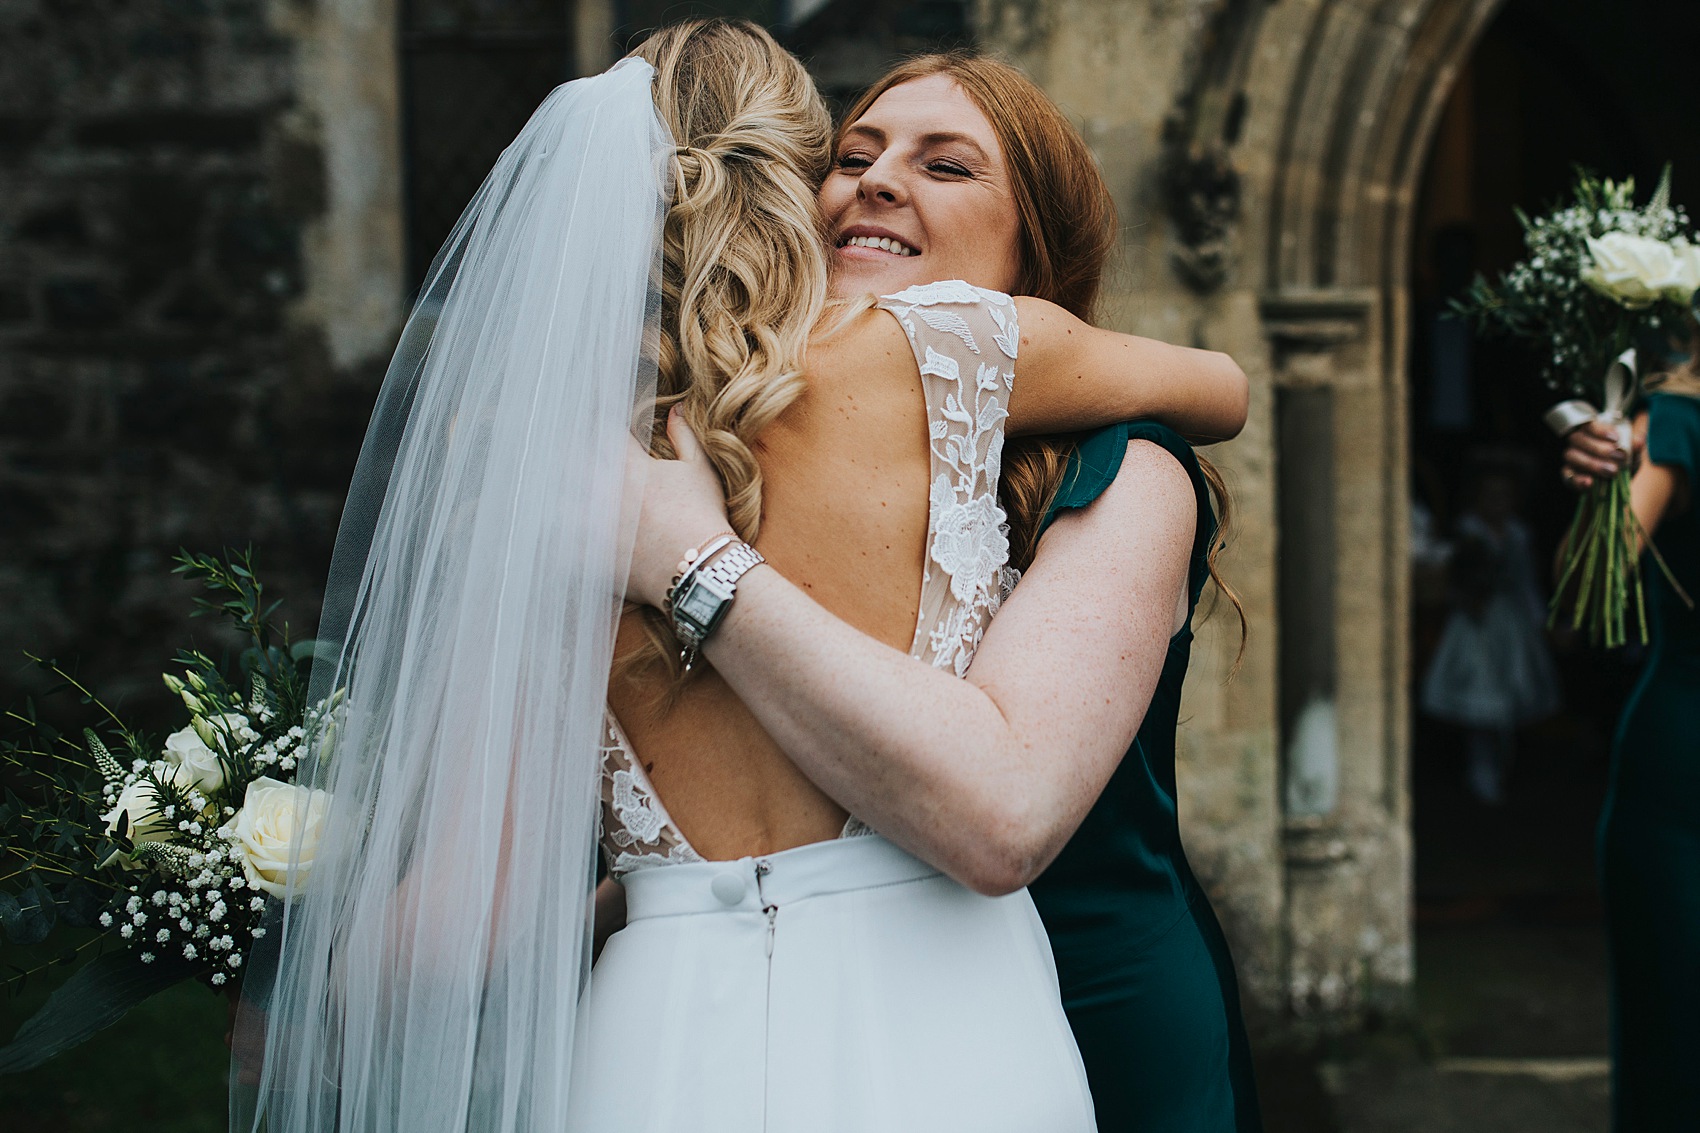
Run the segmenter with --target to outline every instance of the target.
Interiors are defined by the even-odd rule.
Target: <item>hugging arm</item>
[[[1198,444],[1234,438],[1247,419],[1249,391],[1246,376],[1230,356],[1219,352],[1183,347],[1094,327],[1053,303],[1023,296],[1015,300],[1020,327],[1019,376],[1010,395],[1008,432],[1012,435],[1074,432],[1139,418],[1157,419]]]
[[[932,668],[842,622],[768,566],[747,573],[726,620],[704,647],[707,658],[796,764],[824,791],[881,833],[978,892],[1005,893],[1027,884],[1056,856],[1095,800],[1139,728],[1181,617],[1196,516],[1196,497],[1185,470],[1157,445],[1133,442],[1115,482],[1089,507],[1059,518],[1042,540],[1033,565],[990,627],[965,679]],[[665,587],[666,554],[680,533],[714,530],[719,488],[686,428],[674,425],[681,460],[661,463],[647,494],[633,577],[640,598],[653,602]]]

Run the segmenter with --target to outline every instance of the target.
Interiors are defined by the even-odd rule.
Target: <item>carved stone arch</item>
[[[1299,45],[1270,176],[1261,311],[1271,350],[1275,428],[1280,717],[1288,1009],[1299,1017],[1335,1022],[1401,996],[1411,980],[1411,848],[1407,783],[1409,744],[1407,353],[1411,224],[1430,140],[1456,76],[1502,0],[1323,0],[1282,13]],[[1268,32],[1282,34],[1282,17],[1273,17]]]
[[[1260,1021],[1339,1028],[1379,1005],[1399,1006],[1413,980],[1409,757],[1408,542],[1406,379],[1409,249],[1419,181],[1446,96],[1501,0],[974,0],[980,40],[1024,67],[1082,125],[1125,220],[1117,270],[1109,280],[1105,314],[1112,327],[1231,352],[1251,376],[1251,416],[1242,435],[1213,454],[1230,475],[1239,531],[1224,563],[1253,620],[1244,666],[1232,685],[1209,677],[1214,662],[1225,672],[1236,645],[1230,630],[1204,625],[1185,707],[1179,772],[1186,846],[1232,941],[1246,998]]]
[[[1269,290],[1278,292],[1337,287],[1377,287],[1387,283],[1386,269],[1403,267],[1405,233],[1432,134],[1456,76],[1503,0],[1383,0],[1370,4],[1345,0],[1327,0],[1316,7],[1284,117],[1270,199]]]

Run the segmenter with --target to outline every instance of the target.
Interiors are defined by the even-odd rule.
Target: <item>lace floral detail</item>
[[[617,878],[642,867],[703,861],[685,839],[671,819],[629,743],[611,714],[605,716],[605,737],[602,754],[601,846],[610,872]]]
[[[1008,392],[1012,390],[1019,332],[1015,306],[1008,296],[956,280],[912,287],[880,301],[901,323],[915,351],[927,397],[933,470],[927,572],[914,652],[937,667],[964,674],[993,615],[1013,585],[1007,565],[1009,550],[1007,517],[997,500]],[[948,579],[948,601],[934,591],[932,569],[936,565]]]
[[[1018,575],[1009,565],[1008,519],[997,501],[1007,397],[1012,388],[1019,333],[1015,307],[1010,297],[956,280],[913,287],[879,302],[900,321],[914,348],[928,407],[931,472],[928,543],[921,604],[911,655],[959,675],[965,673],[996,610],[1015,585]],[[611,873],[617,878],[639,869],[703,861],[672,820],[625,736],[610,713],[603,752],[601,845]],[[845,839],[875,832],[852,815],[840,833]]]

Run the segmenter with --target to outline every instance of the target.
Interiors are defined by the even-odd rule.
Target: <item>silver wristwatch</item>
[[[680,657],[686,672],[690,671],[701,646],[724,618],[735,595],[737,582],[749,570],[766,560],[748,543],[736,542],[706,565],[690,572],[680,581],[672,597],[670,612],[673,630],[682,647]]]

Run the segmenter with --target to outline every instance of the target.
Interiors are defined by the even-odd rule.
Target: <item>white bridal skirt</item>
[[[1096,1128],[1082,1064],[1062,1009],[1050,946],[1026,890],[1000,898],[981,897],[875,835],[812,844],[757,859],[650,867],[625,877],[629,924],[607,941],[580,1006],[569,1133],[923,1133],[1088,1133]]]

